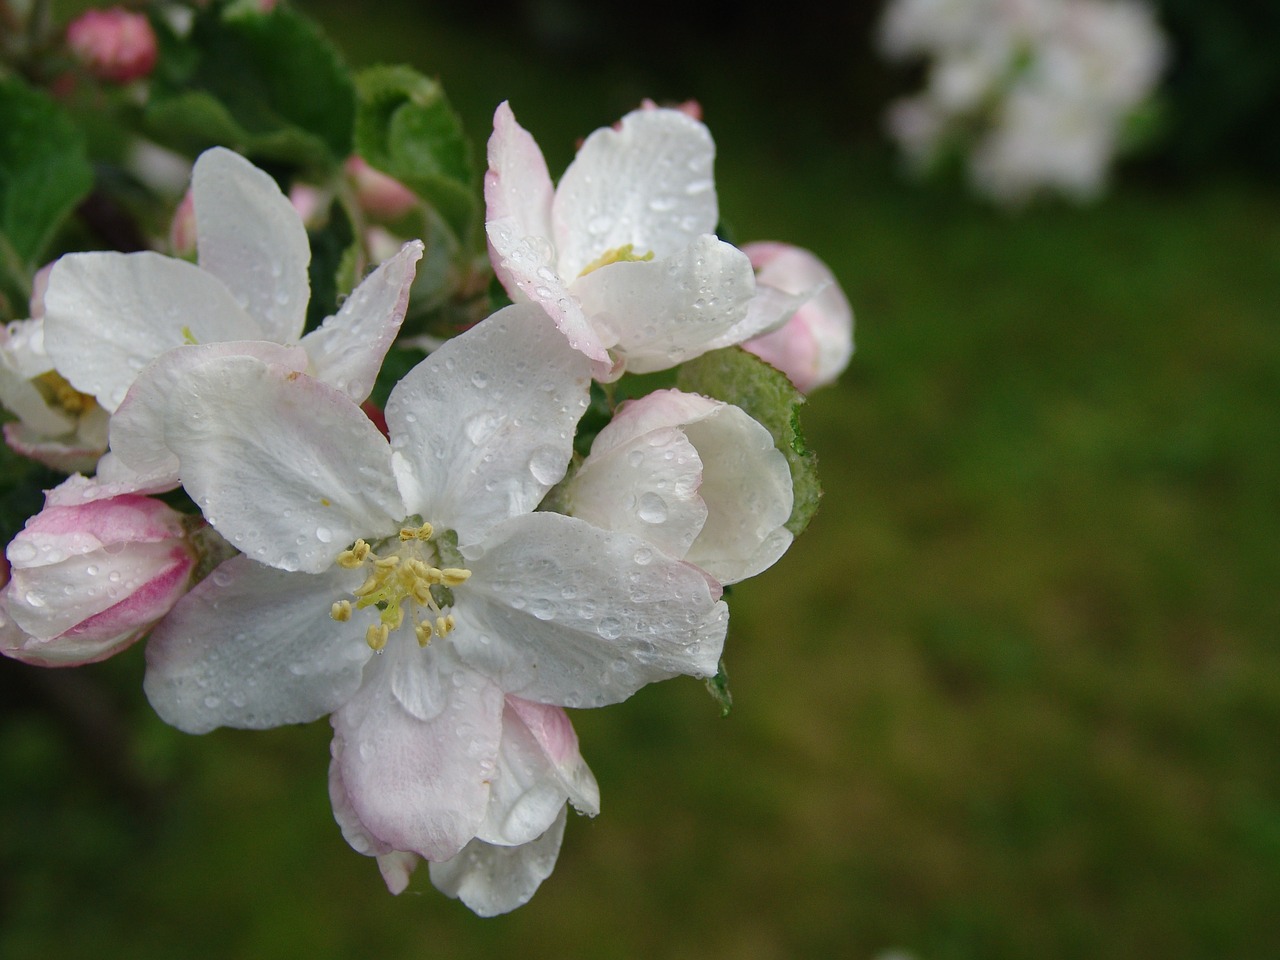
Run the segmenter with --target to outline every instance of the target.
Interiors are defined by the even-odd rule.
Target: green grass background
[[[718,51],[702,64],[649,72],[603,58],[576,64],[512,31],[428,18],[420,4],[360,6],[329,0],[299,5],[319,18],[355,64],[405,61],[442,78],[481,153],[495,103],[508,97],[559,173],[579,138],[649,96],[700,99],[719,146],[717,177],[723,217],[739,242],[778,238],[816,250],[838,274],[857,312],[858,353],[841,384],[814,394],[803,415],[827,493],[814,523],[775,569],[734,591],[727,659],[736,706],[725,720],[699,683],[685,678],[646,689],[624,705],[573,715],[604,797],[598,819],[571,818],[558,868],[527,907],[484,921],[434,891],[423,872],[399,899],[386,894],[374,865],[345,846],[328,810],[326,723],[263,733],[221,731],[195,740],[162,726],[141,698],[142,650],[82,670],[49,672],[0,663],[0,958],[246,958],[445,957],[872,958],[894,948],[921,958],[1264,958],[1280,956],[1280,408],[1280,193],[1273,182],[1122,180],[1107,202],[1085,209],[1052,204],[1010,217],[948,190],[903,182],[887,149],[848,137],[820,88],[804,101],[770,99],[746,52]]]

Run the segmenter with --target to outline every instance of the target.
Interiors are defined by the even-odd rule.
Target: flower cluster
[[[888,116],[889,130],[914,168],[928,170],[955,153],[964,156],[971,184],[982,194],[1004,205],[1020,205],[1041,192],[1055,192],[1083,201],[1099,195],[1114,156],[1125,147],[1133,120],[1153,92],[1167,57],[1166,43],[1151,8],[1140,0],[893,0],[881,22],[880,45],[885,55],[895,59],[921,58],[927,61],[926,87],[921,93],[892,103]]]
[[[503,103],[489,143],[485,227],[494,272],[513,301],[434,348],[391,387],[381,411],[367,401],[409,309],[424,242],[404,239],[321,323],[308,325],[312,253],[302,214],[274,177],[220,146],[198,157],[174,235],[193,260],[152,251],[67,253],[51,267],[43,293],[0,342],[0,399],[18,418],[5,428],[13,449],[72,472],[6,548],[13,576],[0,593],[0,652],[33,665],[74,665],[108,657],[147,634],[145,693],[162,719],[193,734],[224,726],[259,729],[329,717],[333,730],[329,783],[334,815],[350,846],[375,860],[394,894],[424,859],[434,885],[486,916],[523,905],[554,867],[570,807],[595,816],[600,796],[565,709],[615,704],[654,680],[718,675],[728,622],[722,587],[760,574],[784,555],[800,526],[791,465],[771,430],[733,402],[681,388],[676,367],[741,343],[807,390],[832,381],[850,359],[852,314],[830,271],[809,253],[773,243],[740,250],[718,238],[711,135],[688,111],[647,106],[589,137],[556,185],[534,140]],[[393,221],[422,200],[360,160],[343,165],[361,204]],[[668,374],[660,387],[637,388],[633,373]]]

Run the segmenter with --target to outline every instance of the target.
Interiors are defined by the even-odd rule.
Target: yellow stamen
[[[346,622],[350,620],[352,613],[352,606],[350,601],[343,599],[332,604],[330,617],[337,622]]]
[[[385,647],[389,637],[390,629],[386,624],[371,624],[366,633],[366,641],[369,647],[376,652],[381,650]]]
[[[452,588],[466,582],[471,577],[471,571],[459,568],[446,568],[439,571],[443,585]]]
[[[651,251],[641,255],[634,254],[634,244],[626,244],[607,251],[588,264],[580,273],[579,278],[607,265],[619,262],[645,262],[653,260],[655,254]]]

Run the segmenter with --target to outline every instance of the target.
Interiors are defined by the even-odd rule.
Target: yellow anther
[[[448,587],[456,587],[467,581],[471,575],[471,571],[460,568],[445,568],[439,571],[442,578],[441,582]]]
[[[367,542],[362,539],[357,539],[351,548],[340,553],[335,561],[338,565],[348,569],[353,569],[361,565],[372,551]]]
[[[606,265],[619,262],[631,262],[650,261],[655,257],[653,251],[640,255],[634,253],[634,244],[626,244],[607,251],[585,266],[578,277],[584,276]]]
[[[424,606],[430,606],[434,601],[430,592],[431,583],[425,579],[419,579],[414,582],[411,588],[410,594],[417,603]]]
[[[346,622],[350,620],[352,613],[352,604],[346,599],[333,603],[331,610],[331,618],[338,622]]]
[[[364,598],[380,589],[385,578],[381,573],[374,573],[369,575],[366,579],[359,587],[352,591],[353,595],[359,598]]]
[[[398,566],[401,562],[401,558],[398,554],[376,559],[373,564],[376,569],[383,570],[391,570]]]
[[[381,650],[385,647],[389,637],[390,629],[386,624],[371,624],[366,633],[366,641],[369,647],[376,652]]]
[[[416,623],[414,629],[416,638],[420,647],[425,647],[429,645],[433,636],[432,626],[428,623]]]
[[[452,631],[456,624],[456,617],[452,614],[448,614],[445,618],[446,633]]]
[[[443,637],[447,635],[450,629],[447,618],[443,616],[436,617],[435,626],[435,632],[437,636]]]
[[[72,387],[68,381],[55,371],[49,371],[34,378],[33,383],[47,401],[60,409],[69,416],[77,417],[96,406],[96,401],[92,396],[80,393]]]
[[[402,528],[399,533],[399,539],[404,542],[416,539],[424,541],[430,540],[433,534],[433,526],[429,523],[423,523],[419,528]]]

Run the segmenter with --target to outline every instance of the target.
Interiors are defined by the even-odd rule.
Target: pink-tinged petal
[[[793,495],[789,468],[768,430],[736,406],[678,390],[662,390],[624,404],[598,436],[570,491],[574,514],[608,528],[637,533],[676,556],[696,564],[722,583],[733,583],[755,575],[772,565],[788,547],[793,537],[783,526],[791,514]],[[610,491],[593,478],[593,461],[612,459],[614,472],[633,467],[631,447],[644,440],[662,440],[670,429],[681,430],[703,468],[695,495],[705,505],[704,520],[686,550],[672,550],[659,524],[653,524],[654,535],[648,535],[633,520],[629,501],[610,500]],[[654,473],[652,486],[634,493],[647,506],[648,520],[679,508],[682,497],[693,493],[679,484],[679,478]],[[577,508],[579,482],[594,499],[584,501],[589,514]],[[614,480],[614,489],[629,489],[626,479]],[[635,472],[642,472],[647,461],[642,453]],[[628,453],[625,467],[618,457],[624,447]],[[646,475],[631,480],[631,485],[650,479]]]
[[[699,493],[704,468],[697,452],[682,431],[675,427],[656,428],[624,437],[620,429],[609,430],[617,423],[624,407],[598,436],[591,452],[567,486],[568,513],[601,528],[628,533],[646,540],[671,557],[684,558],[706,522],[707,508]],[[621,442],[610,442],[615,435]]]
[[[248,356],[227,356],[211,360],[187,372],[186,389],[172,397],[166,410],[166,443],[180,461],[182,482],[210,523],[240,551],[262,563],[285,570],[320,573],[356,538],[391,534],[406,514],[392,477],[390,446],[357,405],[338,390],[304,375]]]
[[[27,567],[40,566],[60,562],[65,556],[102,548],[114,542],[153,542],[182,537],[183,533],[182,516],[160,501],[141,496],[121,496],[109,501],[96,502],[79,507],[47,504],[45,509],[30,518],[6,551],[11,562]]]
[[[551,207],[554,188],[542,153],[534,139],[516,120],[508,102],[504,101],[495,111],[494,129],[487,146],[488,168],[484,180],[486,208],[486,221],[509,220],[517,238],[536,237],[550,240],[551,232]]]
[[[330,617],[331,605],[360,584],[362,573],[337,568],[320,575],[282,572],[238,555],[220,565],[183,598],[153,632],[146,649],[147,670],[143,687],[155,711],[168,723],[190,733],[205,733],[219,726],[259,729],[316,720],[348,701],[361,682],[363,666],[370,655],[362,624],[334,622]]]
[[[165,352],[141,371],[111,418],[110,435],[112,453],[119,464],[134,474],[152,478],[153,483],[167,477],[176,486],[178,477],[178,459],[166,444],[165,421],[173,397],[186,391],[192,371],[216,357],[247,356],[294,371],[305,372],[309,363],[307,353],[299,346],[286,346],[265,340],[251,340],[180,346]]]
[[[809,251],[779,243],[755,243],[743,247],[757,271],[757,279],[762,295],[776,290],[782,296],[798,294],[805,299],[783,326],[769,333],[744,343],[744,347],[786,374],[800,391],[807,392],[835,381],[847,366],[854,350],[853,335],[854,317],[849,301],[829,268]]]
[[[119,497],[130,494],[155,494],[174,489],[178,485],[176,477],[168,473],[152,474],[141,474],[119,463],[112,452],[108,452],[99,460],[96,476],[92,478],[77,474],[69,477],[57,487],[46,492],[46,506],[60,506],[71,507]]]
[[[496,521],[533,510],[553,485],[563,478],[572,452],[572,436],[589,400],[589,362],[567,344],[535,306],[513,304],[435,350],[393,389],[386,410],[398,479],[409,513],[420,513],[431,522],[457,531],[461,545],[478,542]]]
[[[74,435],[68,438],[52,439],[36,433],[25,424],[18,422],[10,422],[3,425],[4,439],[14,451],[51,468],[66,473],[92,471],[106,448],[105,435],[101,444],[80,441]]]
[[[566,800],[571,800],[577,808],[594,816],[599,810],[599,787],[579,751],[577,738],[568,717],[563,709],[507,696],[504,710],[502,740],[486,818],[476,835],[477,839],[507,847],[534,841],[551,826],[564,808]]]
[[[262,329],[237,304],[221,281],[190,263],[149,252],[128,254],[96,252],[66,255],[56,263],[46,295],[45,346],[56,367],[77,390],[95,396],[105,409],[115,411],[137,374],[162,352],[185,343],[264,339]]]
[[[552,872],[557,861],[567,817],[563,807],[559,816],[542,836],[528,843],[517,846],[499,846],[476,839],[470,842],[463,851],[449,861],[429,863],[430,876],[434,886],[446,895],[460,900],[479,916],[490,917],[509,912],[527,903],[541,884]]]
[[[818,288],[797,294],[788,293],[773,287],[762,285],[757,278],[756,290],[742,318],[710,342],[709,349],[716,349],[737,345],[777,330],[787,324],[801,306],[813,297]]]
[[[310,259],[309,242],[300,216],[273,179],[240,155],[218,146],[204,152],[196,161],[191,178],[196,221],[199,267],[223,281],[241,307],[261,325],[267,339],[283,342],[296,341],[302,332],[310,293],[308,271]]]
[[[350,795],[342,778],[341,754],[345,746],[340,738],[335,737],[331,742],[331,758],[329,770],[329,792],[333,814],[344,838],[354,851],[366,856],[378,856],[391,853],[393,848],[375,836],[366,828],[353,807]]]
[[[577,300],[568,290],[567,281],[556,274],[551,264],[552,255],[550,246],[544,238],[523,236],[509,217],[489,221],[486,226],[495,273],[515,303],[534,302],[542,308],[573,347],[593,361],[596,376],[603,379],[615,365],[607,352],[613,341],[604,339],[585,314]]]
[[[627,372],[643,373],[667,369],[710,350],[715,340],[745,317],[756,288],[749,259],[740,250],[706,234],[669,258],[648,261],[618,262],[601,267],[576,280],[571,289],[596,327],[609,330],[614,353],[624,359]]]
[[[362,686],[331,718],[337,742],[334,753],[352,810],[370,836],[391,849],[415,853],[427,859],[442,860],[455,856],[474,835],[485,814],[500,738],[503,695],[499,688],[482,675],[454,662],[446,644],[438,643],[423,650],[409,637],[395,636],[380,656],[369,661]],[[418,686],[439,691],[429,720],[408,711],[392,689],[392,676],[405,670],[439,674],[438,678],[425,680]]]
[[[344,302],[338,313],[326,319],[321,327],[307,334],[301,342],[310,358],[312,376],[341,390],[358,404],[368,397],[387,351],[395,339],[404,318],[417,263],[423,255],[424,245],[419,239],[405,243],[399,252],[362,281]]]
[[[9,615],[25,633],[51,646],[55,642],[67,646],[70,658],[80,661],[103,658],[133,640],[167,612],[185,590],[195,559],[189,546],[179,542],[131,543],[115,554],[103,549],[72,554],[63,561],[33,568],[19,567],[13,556],[15,543],[9,546],[13,568],[8,605]],[[85,656],[84,649],[102,650],[100,655]]]
[[[707,127],[675,109],[637,110],[624,117],[619,129],[600,128],[589,136],[559,182],[552,208],[555,247],[558,253],[557,272],[565,278],[576,278],[586,266],[608,251],[632,243],[636,254],[651,252],[660,260],[684,249],[700,235],[713,233],[719,217],[713,174],[715,147]]]
[[[645,684],[677,675],[712,676],[716,671],[727,627],[727,606],[718,599],[720,590],[699,568],[665,557],[640,538],[600,530],[581,520],[552,513],[539,512],[511,519],[491,531],[482,555],[467,557],[473,576],[456,594],[454,613],[459,624],[449,638],[466,661],[521,698],[571,707],[591,707],[624,700]]]

